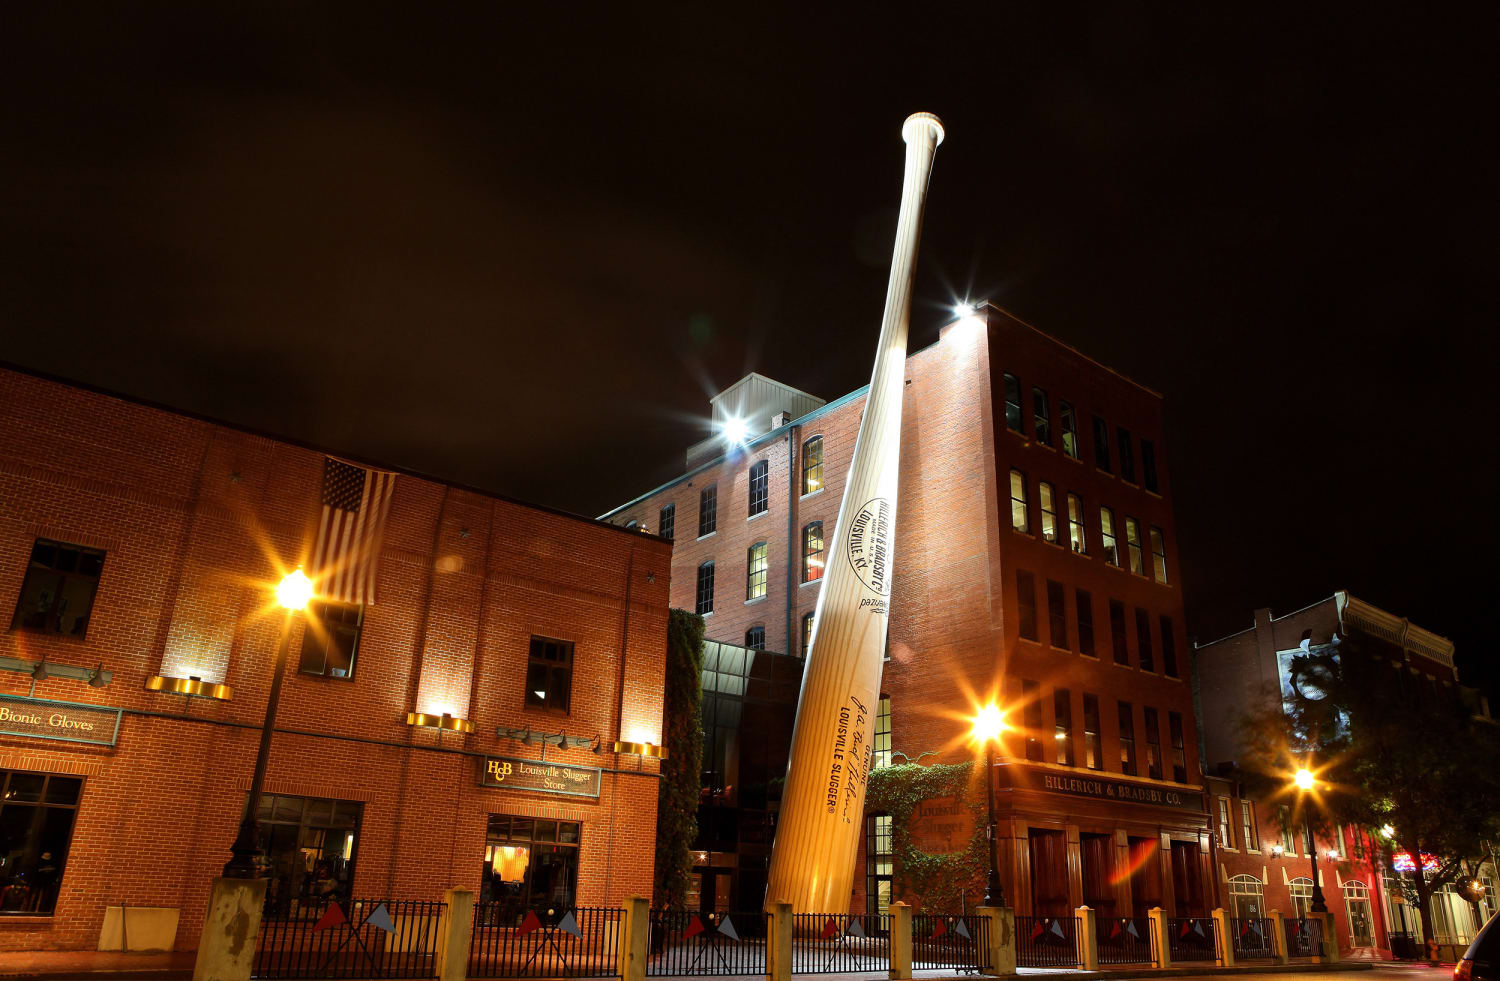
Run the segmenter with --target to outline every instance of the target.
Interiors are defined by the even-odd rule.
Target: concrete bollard
[[[1320,952],[1316,957],[1316,962],[1322,964],[1337,963],[1340,959],[1337,936],[1335,929],[1333,916],[1329,913],[1310,913],[1309,918],[1317,919],[1321,926],[1321,941]]]
[[[1079,968],[1086,971],[1098,971],[1098,945],[1096,911],[1086,906],[1081,906],[1075,909],[1075,916],[1077,920],[1078,938]]]
[[[766,948],[766,971],[767,981],[791,981],[792,974],[793,936],[794,917],[791,902],[767,902],[767,911],[770,916]]]
[[[893,981],[903,981],[912,977],[913,938],[912,908],[899,900],[888,908],[891,916],[889,944],[890,956],[889,978]]]
[[[1008,977],[1016,975],[1016,944],[1014,914],[1013,908],[980,907],[977,912],[988,921],[989,967],[982,973],[995,977]]]
[[[193,976],[194,981],[249,981],[253,967],[267,883],[265,879],[220,878],[213,879],[203,931],[198,946]]]
[[[1171,964],[1169,927],[1165,911],[1159,907],[1153,907],[1148,910],[1149,928],[1151,938],[1153,967],[1161,969],[1170,968]]]
[[[436,937],[434,965],[437,981],[466,981],[472,933],[475,897],[473,891],[459,888],[450,888],[443,893],[445,908],[439,923]]]
[[[1285,916],[1280,911],[1272,910],[1269,914],[1273,934],[1272,938],[1272,945],[1275,961],[1278,965],[1284,965],[1289,963],[1290,956],[1285,927]]]
[[[1228,914],[1223,908],[1217,908],[1212,911],[1212,916],[1216,938],[1216,965],[1223,967],[1233,967],[1235,963],[1233,944],[1234,937]]]
[[[619,953],[617,962],[619,975],[622,981],[644,981],[650,949],[650,907],[648,898],[632,895],[625,900]]]

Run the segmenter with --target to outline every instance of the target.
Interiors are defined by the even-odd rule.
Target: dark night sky
[[[1192,631],[1207,640],[1248,625],[1257,605],[1285,613],[1344,588],[1457,641],[1466,681],[1500,689],[1487,632],[1496,545],[1497,468],[1493,460],[1495,321],[1487,280],[1495,267],[1493,25],[1405,8],[1108,6],[1048,14],[1000,3],[985,22],[931,4],[774,16],[768,8],[572,6],[553,18],[498,2],[471,8],[306,4],[232,12],[180,6],[11,4],[0,17],[0,359],[340,450],[593,515],[670,477],[700,430],[709,394],[752,368],[831,399],[866,382],[883,299],[901,170],[900,120],[918,108],[940,113],[949,129],[932,178],[912,345],[929,343],[955,297],[988,298],[1166,395],[1172,473]]]

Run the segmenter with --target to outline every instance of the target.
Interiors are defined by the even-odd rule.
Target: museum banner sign
[[[595,798],[600,796],[602,769],[595,767],[583,767],[575,765],[507,757],[486,756],[480,760],[480,786]]]
[[[14,736],[108,746],[114,746],[117,740],[123,709],[11,695],[0,695],[0,735]]]
[[[1113,803],[1119,802],[1140,804],[1203,813],[1202,794],[1193,790],[1115,779],[1102,775],[1089,775],[1061,773],[1039,768],[1012,765],[1005,768],[1010,771],[1012,786],[1018,789],[1028,789],[1093,799]]]

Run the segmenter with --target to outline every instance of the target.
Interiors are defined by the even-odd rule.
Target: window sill
[[[1074,653],[1072,649],[1068,647],[1060,647],[1054,644],[1048,644],[1049,649],[1055,652],[1070,654]]]
[[[1065,459],[1081,465],[1082,462],[1080,457],[1071,455],[1064,451],[1063,455]]]
[[[1067,551],[1067,547],[1059,541],[1053,540],[1049,540],[1044,537],[1040,540],[1045,544],[1049,545],[1060,550]]]
[[[1035,442],[1037,447],[1054,453],[1058,452],[1052,444],[1039,441]]]
[[[1096,465],[1095,469],[1098,474],[1115,480],[1117,476],[1110,471],[1099,467]]]
[[[1096,654],[1092,654],[1082,651],[1078,651],[1079,655],[1086,658],[1093,660],[1097,662],[1100,660],[1099,656]]]
[[[1152,490],[1148,488],[1144,490],[1146,494],[1161,501],[1162,497],[1161,492]]]
[[[1121,669],[1132,670],[1133,666],[1128,663],[1123,663],[1116,661],[1112,661],[1113,666]]]
[[[1034,540],[1035,536],[1029,531],[1023,531],[1012,526],[1012,531],[1014,534]]]
[[[696,614],[702,617],[707,617],[712,616],[713,612],[712,610],[708,610],[710,611]]]
[[[803,492],[799,497],[799,501],[804,501],[824,493],[826,487],[821,487],[815,490]]]
[[[716,530],[703,534],[699,535],[696,540],[700,542],[712,537],[716,536]]]
[[[761,596],[746,600],[744,605],[748,606],[757,605],[766,602],[768,596]]]
[[[1139,485],[1134,481],[1128,478],[1122,476],[1120,479],[1121,483],[1133,489],[1139,489]]]
[[[770,512],[768,508],[759,512],[747,516],[746,521],[751,521],[764,516]]]
[[[808,586],[821,584],[823,577],[818,577],[818,578],[805,581],[799,584],[799,588]]]
[[[7,913],[0,913],[0,923],[47,924],[58,922],[54,914],[28,913],[13,914]]]

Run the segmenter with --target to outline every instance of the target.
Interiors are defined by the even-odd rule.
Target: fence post
[[[219,877],[213,880],[203,929],[197,951],[192,981],[249,981],[253,968],[264,901],[268,880]]]
[[[1227,911],[1222,908],[1216,908],[1211,912],[1216,938],[1216,965],[1223,967],[1233,967],[1235,963],[1233,948],[1233,936]]]
[[[1272,948],[1275,960],[1278,965],[1284,965],[1289,963],[1289,951],[1285,928],[1285,919],[1284,914],[1277,910],[1270,910],[1269,915],[1272,927]]]
[[[1325,964],[1338,962],[1340,958],[1337,939],[1332,913],[1310,913],[1309,917],[1318,919],[1320,923],[1320,949],[1316,957],[1316,963]]]
[[[890,957],[889,978],[893,981],[901,981],[912,978],[913,933],[912,908],[903,902],[898,901],[888,906],[891,917],[889,943]]]
[[[1148,910],[1149,930],[1152,940],[1152,959],[1153,967],[1165,969],[1171,967],[1170,936],[1165,911],[1159,907],[1153,907]]]
[[[470,890],[458,888],[449,888],[442,894],[445,907],[439,921],[435,943],[434,967],[437,981],[466,981],[474,913],[474,893]]]
[[[1016,975],[1016,954],[1014,913],[1013,908],[981,907],[976,911],[987,920],[988,932],[988,968],[982,972],[987,976],[1007,977]]]
[[[767,981],[790,981],[792,976],[793,938],[794,917],[791,902],[774,901],[766,903],[770,919],[766,947],[766,971]]]
[[[1098,970],[1097,923],[1095,910],[1085,905],[1074,909],[1077,920],[1077,946],[1079,958],[1079,968],[1088,971]]]
[[[648,898],[632,895],[626,899],[623,905],[623,917],[617,954],[617,971],[622,981],[644,981],[650,948],[650,907]]]

